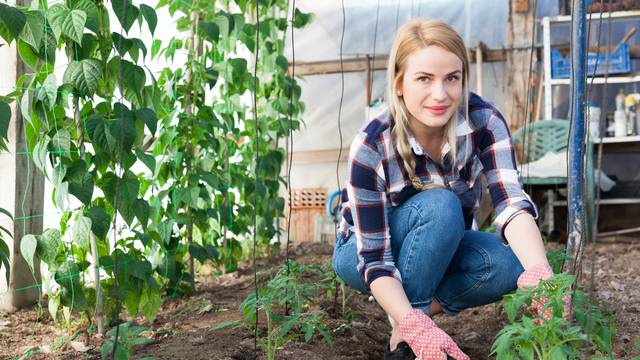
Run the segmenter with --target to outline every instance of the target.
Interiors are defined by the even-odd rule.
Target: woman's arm
[[[537,264],[548,264],[544,247],[540,232],[534,219],[528,212],[521,212],[508,222],[504,230],[504,235],[516,256],[524,268],[526,270]]]
[[[386,276],[375,279],[370,286],[371,292],[378,303],[383,309],[396,323],[400,323],[401,319],[412,310],[412,308],[403,288],[401,283],[395,278]]]

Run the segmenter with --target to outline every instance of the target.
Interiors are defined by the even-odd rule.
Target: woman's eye
[[[457,76],[451,76],[446,79],[451,82],[455,82],[455,81],[459,80],[459,77]]]
[[[424,76],[422,76],[416,79],[419,80],[417,81],[424,82],[428,80],[428,77]]]

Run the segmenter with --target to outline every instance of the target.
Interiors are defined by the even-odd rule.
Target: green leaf
[[[143,68],[128,61],[125,60],[121,62],[123,66],[124,87],[129,89],[138,94],[141,93],[145,85],[146,80],[146,76]]]
[[[77,246],[86,251],[90,251],[90,234],[92,225],[91,218],[83,216],[79,216],[75,223],[72,233],[72,240]]]
[[[135,112],[136,117],[142,121],[143,121],[151,133],[151,134],[155,134],[157,128],[157,124],[158,120],[155,112],[148,108],[143,108],[141,109],[137,109]]]
[[[152,35],[154,34],[157,24],[158,20],[156,12],[153,8],[147,5],[143,4],[140,5],[140,10],[148,25],[150,31]]]
[[[53,31],[49,26],[44,32],[43,36],[43,40],[40,44],[38,49],[38,53],[41,59],[45,59],[45,62],[51,64],[55,63],[56,55],[56,51],[58,44],[58,42]]]
[[[126,171],[122,179],[120,179],[114,174],[110,172],[104,175],[100,182],[100,186],[105,195],[112,205],[117,208],[121,215],[130,226],[136,213],[134,212],[140,186],[140,183],[136,175],[129,171]],[[115,194],[117,181],[119,181],[117,203],[116,207],[116,198]]]
[[[205,70],[205,78],[210,88],[214,87],[219,77],[219,72],[213,69],[213,68],[209,68]]]
[[[26,19],[26,23],[20,34],[19,39],[30,45],[35,49],[39,49],[39,47],[43,37],[45,24],[45,20],[44,17],[40,11],[28,11],[25,13]]]
[[[289,66],[287,58],[282,55],[278,55],[275,62],[278,67],[280,67],[281,70],[285,72],[288,70]]]
[[[297,8],[296,8],[294,13],[293,20],[293,24],[295,28],[301,28],[305,26],[312,21],[313,17],[313,14],[309,13],[303,13]]]
[[[157,312],[159,308],[161,300],[160,295],[156,290],[151,287],[145,287],[145,289],[142,293],[140,304],[141,309],[146,320],[151,323],[155,322]]]
[[[0,20],[4,25],[7,31],[7,34],[3,36],[8,43],[19,36],[22,30],[26,23],[26,17],[24,13],[20,10],[14,7],[8,5],[4,3],[0,3]]]
[[[23,259],[24,258],[32,272],[34,271],[34,256],[36,252],[37,244],[38,243],[36,237],[30,234],[24,236],[21,240],[20,244],[20,248]]]
[[[228,37],[229,35],[231,25],[230,22],[229,18],[224,14],[220,14],[215,17],[214,21],[217,26],[219,30],[219,35],[224,38]]]
[[[98,34],[100,29],[99,28],[100,21],[99,18],[99,10],[96,4],[91,0],[79,0],[72,4],[71,3],[71,8],[81,10],[86,13],[86,21],[85,26],[90,30],[96,34]]]
[[[168,221],[164,221],[158,225],[158,232],[160,236],[160,238],[164,244],[169,244],[173,230],[173,226],[175,225],[175,221],[174,220],[170,220]]]
[[[55,229],[48,229],[43,232],[43,234],[37,237],[37,253],[41,260],[51,266],[56,263],[56,257],[58,253],[58,250],[61,244],[61,235],[59,230]]]
[[[0,213],[5,215],[11,219],[13,222],[13,215],[12,217],[11,213],[6,210],[2,208],[0,208]]]
[[[25,120],[27,120],[30,124],[32,120],[31,115],[31,104],[30,93],[29,91],[25,91],[20,98],[20,113]]]
[[[53,192],[54,200],[54,204],[59,210],[63,211],[67,211],[68,207],[67,206],[67,202],[69,191],[69,182],[62,182],[55,185]]]
[[[109,63],[110,72],[117,78],[122,77],[125,90],[131,90],[136,96],[140,96],[145,85],[146,79],[145,72],[143,68],[129,61],[117,57],[110,60]]]
[[[51,108],[53,108],[57,99],[58,90],[57,85],[57,80],[55,74],[51,72],[46,78],[42,86],[38,88],[36,98],[42,101],[47,101],[47,105]]]
[[[32,49],[30,45],[19,39],[17,41],[18,48],[18,52],[21,58],[24,62],[26,64],[32,69],[36,69],[38,60],[38,56]]]
[[[93,59],[87,59],[80,61],[73,61],[70,63],[65,71],[62,82],[71,84],[83,95],[88,96],[92,96],[96,91],[102,72],[100,61]]]
[[[201,263],[203,263],[208,260],[208,254],[203,247],[200,246],[196,244],[190,244],[188,248],[189,253],[193,258],[197,260]]]
[[[112,8],[124,30],[128,33],[131,27],[137,18],[139,14],[138,8],[132,5],[130,0],[112,0]]]
[[[146,153],[139,150],[136,150],[135,152],[138,159],[140,160],[148,167],[152,174],[156,173],[155,172],[156,166],[156,160],[154,156]]]
[[[46,174],[45,170],[46,166],[45,164],[47,159],[48,145],[50,141],[49,137],[45,135],[45,136],[39,139],[36,143],[33,150],[32,157],[35,165],[42,173]]]
[[[129,110],[126,106],[121,103],[114,103],[114,115],[116,119],[110,126],[110,132],[112,137],[116,140],[116,144],[120,145],[119,150],[122,151],[128,151],[132,146],[136,137],[136,129],[134,117],[134,113]]]
[[[54,321],[57,320],[57,314],[60,304],[60,296],[58,295],[54,295],[52,296],[48,296],[48,309],[51,316]]]
[[[4,101],[0,101],[0,151],[7,150],[5,142],[8,141],[8,130],[11,119],[11,109],[9,105]]]
[[[86,122],[86,126],[89,137],[93,143],[98,145],[103,151],[110,153],[115,149],[115,140],[109,131],[109,124],[105,120],[101,114],[97,113],[88,118]]]
[[[142,40],[138,38],[132,38],[131,40],[133,45],[129,52],[130,55],[134,61],[135,62],[139,61],[138,60],[139,51],[141,51],[143,55],[143,59],[146,58],[147,54],[147,50],[146,46]]]
[[[85,205],[90,205],[93,193],[94,185],[93,176],[88,171],[85,161],[77,158],[67,170],[64,180],[69,182],[69,193],[73,195]]]
[[[71,135],[68,130],[64,129],[59,129],[55,134],[52,139],[50,145],[52,151],[57,153],[61,156],[68,157],[66,158],[71,158],[70,149],[71,151]]]
[[[106,212],[102,207],[90,207],[87,213],[87,217],[91,220],[91,231],[95,234],[97,238],[103,239],[107,236],[109,228],[111,223],[110,218]]]
[[[131,317],[135,318],[138,312],[138,308],[140,303],[141,295],[142,294],[138,291],[133,289],[128,291],[124,301],[125,305],[125,306]]]
[[[116,32],[112,32],[111,36],[114,48],[117,50],[120,55],[120,56],[124,56],[131,48],[133,44],[133,42],[125,37]]]
[[[156,57],[160,51],[161,50],[162,42],[160,39],[157,39],[153,40],[151,48],[151,57],[152,59]]]
[[[67,261],[59,267],[55,273],[55,280],[62,286],[61,301],[62,305],[70,308],[73,310],[82,311],[86,309],[87,305],[82,285],[80,284],[79,277],[80,270],[77,264],[71,261]]]
[[[134,208],[134,212],[136,217],[142,226],[143,230],[147,228],[147,226],[150,214],[150,207],[147,201],[141,199],[137,199]]]
[[[220,30],[217,24],[213,22],[201,22],[200,21],[199,26],[202,31],[211,42],[215,43],[219,40],[220,34]]]
[[[56,38],[59,39],[61,35],[65,35],[78,44],[81,44],[85,25],[87,18],[87,16],[84,10],[76,9],[70,9],[66,6],[62,4],[54,4],[49,10],[47,14],[47,18]]]

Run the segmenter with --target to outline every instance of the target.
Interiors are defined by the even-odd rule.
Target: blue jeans
[[[461,310],[494,302],[516,289],[517,278],[524,270],[519,261],[508,244],[495,234],[466,230],[459,199],[453,192],[441,189],[433,189],[417,193],[401,205],[388,210],[388,221],[390,230],[392,251],[396,266],[400,272],[403,280],[403,287],[412,307],[422,309],[426,314],[433,299],[437,301],[448,315],[457,315]],[[338,276],[349,286],[363,293],[367,292],[361,273],[357,271],[358,260],[355,234],[351,234],[346,240],[339,235],[333,254],[333,267]]]

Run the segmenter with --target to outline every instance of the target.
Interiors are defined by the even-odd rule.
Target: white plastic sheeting
[[[505,47],[507,39],[508,0],[435,0],[423,1],[397,0],[344,0],[345,25],[343,51],[343,59],[388,54],[397,28],[409,19],[417,17],[440,19],[448,23],[461,34],[468,47],[474,47],[480,40],[490,49]],[[336,149],[340,147],[338,120],[342,82],[340,74],[306,76],[302,83],[302,99],[306,105],[303,128],[294,135],[294,149],[296,153],[304,151]],[[295,3],[301,11],[314,13],[315,19],[308,27],[295,32],[295,60],[304,62],[336,60],[340,59],[340,46],[343,22],[341,0],[325,1],[309,0]],[[344,73],[344,92],[340,120],[343,147],[348,147],[356,131],[366,122],[365,72]],[[293,164],[291,178],[292,188],[327,187],[330,192],[339,188],[336,179],[336,158],[331,162],[312,164]],[[504,110],[505,88],[505,63],[484,63],[483,70],[483,96],[495,102],[499,109]],[[373,71],[372,99],[384,98],[386,83],[386,71]],[[538,15],[555,15],[557,11],[557,0],[540,0]],[[471,65],[470,89],[476,92],[475,65]],[[344,162],[340,168],[340,185],[345,180],[346,168]],[[291,58],[291,37],[287,37],[287,56]],[[343,152],[343,160],[349,155]]]

